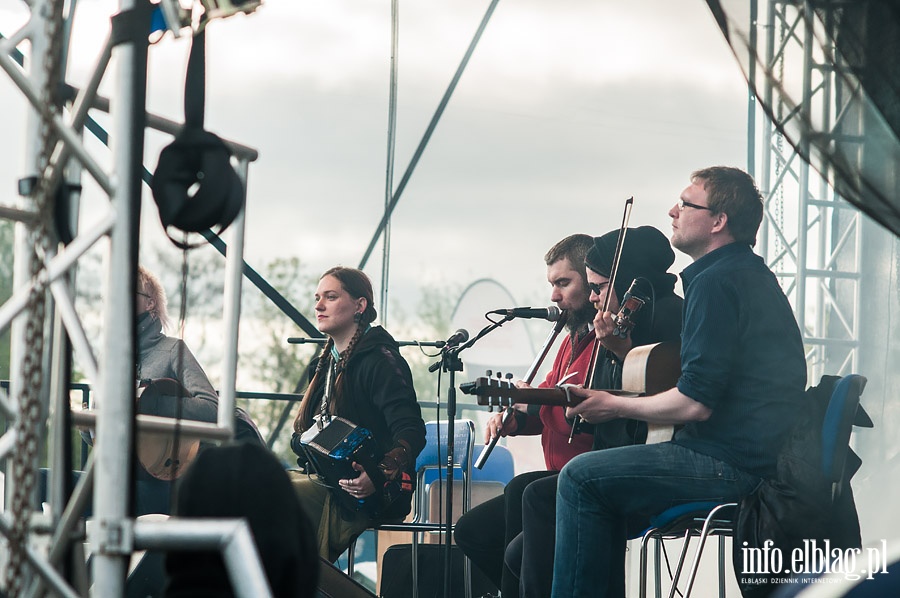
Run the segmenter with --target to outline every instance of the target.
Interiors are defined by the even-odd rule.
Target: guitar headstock
[[[477,404],[488,406],[492,412],[494,407],[503,408],[508,407],[514,404],[510,394],[517,389],[512,381],[513,376],[510,372],[504,376],[500,371],[495,374],[488,370],[485,376],[477,378],[474,382],[470,382],[460,385],[460,389],[463,393],[477,396]]]

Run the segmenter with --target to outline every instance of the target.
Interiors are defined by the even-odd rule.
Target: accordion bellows
[[[361,463],[378,490],[383,486],[384,480],[378,465],[381,457],[377,443],[369,430],[340,417],[333,417],[320,429],[317,423],[303,433],[300,441],[309,462],[318,474],[332,490],[334,496],[343,505],[353,511],[365,510],[374,517],[380,500],[378,492],[366,498],[358,499],[341,489],[337,481],[343,479],[352,479],[358,477],[359,472],[352,468],[352,462]]]

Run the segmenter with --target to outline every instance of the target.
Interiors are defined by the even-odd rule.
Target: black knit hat
[[[627,229],[614,289],[620,302],[634,278],[644,277],[653,285],[656,296],[671,294],[678,277],[667,272],[674,262],[675,256],[668,240],[662,232],[650,225]],[[610,277],[619,232],[618,228],[594,239],[594,245],[588,252],[585,258],[585,265],[602,276]]]

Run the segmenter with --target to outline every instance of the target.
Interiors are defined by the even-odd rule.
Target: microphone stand
[[[398,340],[397,342],[398,346],[416,346],[442,348],[447,344],[443,340],[431,341],[405,340]],[[305,344],[309,343],[313,344],[324,345],[328,338],[320,337],[289,337],[286,341],[290,344]]]
[[[460,346],[445,346],[442,351],[441,359],[429,367],[429,373],[441,369],[449,374],[449,389],[447,395],[447,488],[445,504],[446,519],[444,523],[444,536],[443,540],[444,558],[444,598],[451,598],[451,565],[453,486],[454,475],[453,470],[455,441],[456,395],[455,372],[463,370],[463,364],[458,354],[470,347],[481,338],[507,321],[512,320],[513,316],[508,315],[498,322],[494,322],[480,331],[476,336]]]
[[[565,326],[568,318],[567,312],[563,311],[562,315],[554,326],[544,343],[542,347],[526,374],[524,380],[527,384],[531,384],[539,368],[559,334]],[[474,464],[475,468],[481,470],[495,447],[501,438],[499,431],[496,436],[492,437],[491,441],[483,450],[478,459]],[[510,406],[505,409],[500,428],[504,428],[514,415],[514,407]]]
[[[446,514],[444,536],[444,598],[452,597],[451,590],[452,530],[454,463],[455,433],[456,403],[456,396],[455,373],[463,369],[462,361],[458,356],[460,349],[451,347],[443,353],[442,364],[443,370],[449,373],[449,388],[447,396],[447,411],[448,415],[447,428],[447,471]]]

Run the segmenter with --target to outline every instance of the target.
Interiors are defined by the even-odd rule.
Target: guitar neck
[[[655,394],[674,387],[680,374],[680,358],[678,343],[657,343],[633,348],[628,354],[624,362],[622,372],[622,390],[605,390],[612,394],[636,397]],[[476,381],[460,385],[460,389],[467,394],[476,395],[478,404],[491,406],[506,407],[517,403],[559,406],[573,406],[580,403],[582,399],[570,395],[562,388],[517,388],[507,380],[489,377],[480,377]]]
[[[524,404],[545,405],[566,407],[578,405],[583,399],[567,393],[564,388],[518,388],[508,382],[485,377],[477,378],[474,386],[462,389],[467,393],[477,395],[477,404],[495,407],[506,407],[516,404]],[[615,390],[606,390],[608,392],[622,396],[640,396],[640,393]]]
[[[526,388],[522,389],[511,386],[502,388],[491,385],[484,387],[485,394],[479,394],[477,401],[479,405],[487,405],[501,407],[509,406],[517,403],[522,404],[548,405],[555,406],[574,406],[581,402],[580,398],[572,396],[570,398],[562,388]]]

